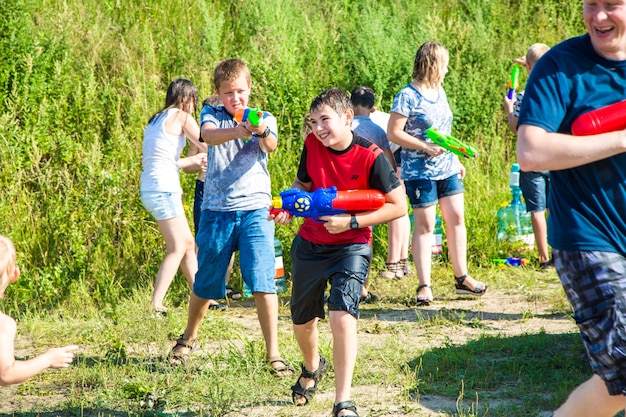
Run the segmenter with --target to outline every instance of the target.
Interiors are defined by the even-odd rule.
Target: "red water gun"
[[[626,99],[583,114],[578,117],[573,123],[571,127],[572,134],[578,136],[586,136],[622,130],[626,129]]]
[[[290,215],[300,217],[310,217],[318,221],[319,216],[325,216],[338,214],[346,212],[352,213],[375,210],[383,206],[385,202],[385,197],[383,193],[377,190],[368,189],[356,190],[344,190],[338,191],[335,186],[328,188],[320,188],[312,192],[307,192],[303,190],[295,188],[289,189],[281,192],[279,197],[272,198],[272,207],[269,214],[276,215],[282,211],[287,211]]]

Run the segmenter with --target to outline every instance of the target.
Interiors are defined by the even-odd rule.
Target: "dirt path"
[[[430,307],[418,308],[389,303],[363,306],[359,323],[359,343],[361,347],[383,346],[387,338],[400,337],[392,332],[376,332],[371,329],[390,327],[395,324],[418,323],[432,317],[444,317],[454,322],[465,323],[477,322],[480,326],[460,325],[449,330],[444,326],[439,326],[433,333],[416,331],[414,326],[404,326],[400,338],[409,346],[428,348],[440,347],[446,344],[463,344],[484,335],[513,336],[536,333],[541,330],[550,334],[570,333],[578,331],[570,317],[551,313],[551,302],[530,301],[527,296],[505,294],[496,290],[490,290],[489,294],[479,299],[463,298],[438,299]],[[353,386],[353,397],[363,415],[372,417],[385,416],[389,417],[412,416],[419,417],[452,416],[457,408],[456,399],[431,395],[423,395],[418,398],[407,399],[400,383],[387,386],[376,384]],[[308,416],[313,417],[328,417],[332,408],[334,393],[331,383],[327,388],[320,391],[311,406],[294,408],[287,392],[283,400],[260,404],[237,405],[226,417]],[[64,398],[55,387],[38,386],[24,385],[0,388],[0,416],[7,416],[18,410],[31,410],[46,407],[62,406]],[[228,313],[229,319],[241,326],[250,337],[261,337],[255,311],[250,301],[232,303]],[[291,323],[286,315],[279,322],[280,330],[286,334],[291,333]],[[210,354],[213,349],[218,350],[221,346],[205,344],[199,354]],[[167,413],[184,412],[188,410],[165,410]],[[33,389],[39,395],[28,395],[29,389]],[[15,352],[19,356],[26,356],[29,352]],[[47,391],[51,395],[41,395],[42,391]],[[492,401],[489,406],[498,405]],[[467,404],[461,406],[467,408]]]
[[[496,290],[481,299],[463,298],[439,299],[429,307],[416,309],[412,307],[376,308],[376,306],[367,306],[362,310],[359,326],[359,345],[384,345],[384,337],[399,337],[395,334],[373,333],[363,330],[376,324],[403,323],[417,322],[438,315],[467,322],[477,319],[480,323],[480,329],[469,326],[458,326],[452,331],[447,332],[439,329],[435,332],[426,334],[418,332],[403,333],[402,337],[407,345],[435,347],[442,346],[446,343],[463,344],[482,335],[516,336],[525,334],[536,333],[541,329],[548,334],[557,334],[578,332],[571,318],[551,312],[549,303],[541,303],[527,300],[524,295],[506,295]],[[371,417],[383,416],[388,417],[412,416],[420,417],[451,416],[457,408],[457,400],[446,397],[433,395],[424,395],[410,401],[404,401],[401,386],[384,386],[378,385],[361,385],[353,387],[353,398],[362,412]],[[229,417],[303,416],[316,417],[328,417],[333,404],[334,390],[330,389],[320,392],[315,398],[315,407],[297,408],[290,406],[289,398],[274,404],[248,405],[226,415]],[[248,314],[252,309],[243,309],[234,320],[251,332],[259,332],[255,317]],[[289,331],[290,325],[283,323],[284,331]],[[466,408],[472,400],[468,399],[464,405]],[[491,402],[492,407],[499,404]],[[551,414],[545,411],[545,416]]]

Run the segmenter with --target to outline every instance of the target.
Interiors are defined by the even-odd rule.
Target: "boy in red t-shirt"
[[[361,290],[368,273],[371,256],[370,242],[372,234],[370,226],[386,223],[407,213],[406,195],[391,165],[380,148],[352,132],[351,128],[354,112],[348,95],[343,90],[332,88],[324,91],[312,101],[309,115],[312,131],[306,138],[297,174],[292,187],[311,192],[317,189],[336,186],[338,190],[377,189],[385,195],[385,204],[379,209],[350,215],[346,213],[305,219],[292,245],[291,252],[293,279],[291,307],[295,336],[303,356],[304,363],[301,374],[292,389],[295,405],[306,405],[313,396],[318,384],[328,368],[328,361],[319,355],[317,325],[319,320],[325,318],[324,293],[329,282],[331,288],[328,303],[330,323],[333,339],[333,360],[336,379],[336,389],[333,416],[358,416],[355,403],[350,400],[350,390],[357,350],[357,321]],[[276,223],[285,224],[290,220],[288,213],[282,212],[275,216]]]

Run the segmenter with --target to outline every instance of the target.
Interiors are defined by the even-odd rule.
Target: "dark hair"
[[[178,78],[170,83],[166,93],[165,106],[153,115],[150,119],[148,123],[149,124],[159,118],[163,113],[172,108],[177,108],[183,110],[190,100],[194,110],[196,109],[198,100],[198,90],[192,82],[183,78]]]
[[[347,94],[344,90],[337,88],[330,88],[325,90],[316,97],[313,100],[310,107],[310,112],[314,112],[319,110],[324,106],[328,106],[338,113],[340,115],[349,109],[353,109],[352,104]]]
[[[222,81],[232,81],[244,74],[249,87],[251,84],[251,75],[248,67],[241,59],[229,59],[219,62],[214,71],[213,78],[215,89],[218,90]]]
[[[203,102],[202,103],[203,106],[219,106],[223,105],[223,103],[219,96],[215,95],[208,96],[210,97],[205,98]]]
[[[353,106],[360,106],[368,108],[372,108],[375,104],[375,95],[374,90],[369,87],[363,86],[359,86],[352,91],[350,99]]]

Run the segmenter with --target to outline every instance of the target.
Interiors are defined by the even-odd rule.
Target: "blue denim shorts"
[[[335,311],[345,311],[358,318],[361,291],[368,274],[372,250],[368,244],[364,243],[333,245],[323,245],[310,242],[296,234],[291,248],[292,268],[293,276],[292,281],[291,310],[293,324],[304,324],[317,317],[324,319],[324,294],[329,282],[331,287],[328,302],[328,309]]]
[[[441,180],[405,180],[405,184],[410,203],[413,208],[425,208],[436,204],[440,198],[441,198],[464,192],[465,191],[460,174],[456,174],[448,178]]]
[[[618,253],[591,251],[566,251],[553,249],[555,266],[567,297],[573,308],[575,320],[579,328],[583,343],[587,353],[587,358],[593,370],[605,383],[610,395],[626,395],[626,258]]]
[[[538,212],[546,210],[547,198],[550,181],[549,171],[533,171],[527,172],[521,171],[520,176],[520,187],[525,201],[527,212]]]
[[[151,215],[158,221],[174,218],[184,214],[184,210],[182,202],[182,192],[160,192],[146,191],[140,193],[142,203]]]
[[[257,292],[266,293],[276,293],[275,281],[274,230],[274,221],[268,221],[268,209],[245,211],[229,211],[225,212],[202,210],[199,228],[196,238],[198,249],[198,270],[196,274],[193,291],[196,296],[206,299],[219,299],[224,298],[226,291],[226,272],[232,253],[238,249],[240,253],[239,264],[243,280],[253,293]]]

